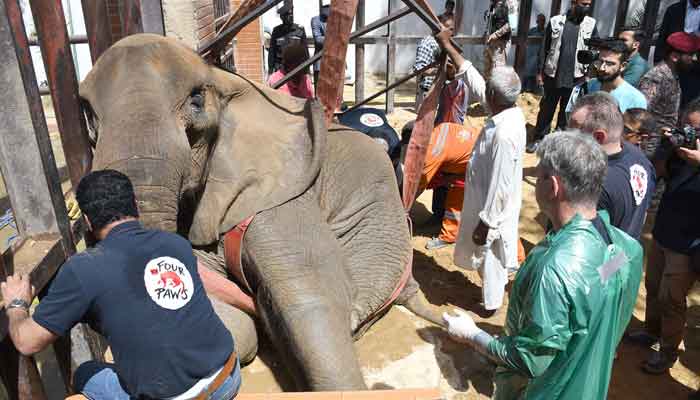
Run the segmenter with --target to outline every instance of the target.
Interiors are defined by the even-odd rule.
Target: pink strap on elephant
[[[253,293],[251,288],[245,276],[242,268],[241,253],[242,244],[245,233],[254,216],[250,216],[242,222],[238,224],[231,230],[224,235],[224,255],[226,266],[228,270],[249,293]]]

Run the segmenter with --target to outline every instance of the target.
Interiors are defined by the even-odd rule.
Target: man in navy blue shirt
[[[656,184],[656,174],[653,166],[646,156],[635,146],[622,140],[622,134],[624,130],[624,121],[617,102],[610,94],[600,91],[585,96],[578,100],[573,109],[569,121],[569,127],[580,130],[587,134],[591,134],[601,146],[608,156],[608,167],[603,189],[598,204],[598,210],[607,210],[612,225],[639,240]]]
[[[132,184],[126,176],[114,170],[92,172],[82,179],[76,191],[76,197],[89,228],[99,241],[96,246],[72,257],[63,265],[33,315],[29,316],[29,304],[34,296],[27,276],[10,276],[1,288],[8,318],[10,335],[17,349],[23,354],[29,355],[40,351],[61,336],[68,335],[75,323],[86,322],[104,336],[110,345],[115,364],[107,364],[90,361],[81,365],[75,373],[75,388],[91,399],[159,398],[164,399],[232,399],[240,388],[240,368],[231,335],[214,311],[203,287],[197,269],[197,263],[189,242],[179,236],[165,232],[145,229],[140,225]]]

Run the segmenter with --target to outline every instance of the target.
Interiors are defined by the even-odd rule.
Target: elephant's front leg
[[[284,356],[288,367],[302,389],[319,390],[351,390],[366,389],[354,349],[350,328],[350,314],[352,295],[348,277],[343,266],[344,260],[340,246],[327,224],[321,217],[317,201],[308,193],[283,205],[257,214],[245,235],[243,248],[244,266],[256,289],[257,310],[273,342]]]

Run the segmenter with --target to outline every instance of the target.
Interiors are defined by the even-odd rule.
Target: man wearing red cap
[[[681,99],[681,88],[678,78],[679,73],[689,70],[697,59],[697,55],[700,45],[700,40],[694,35],[683,32],[677,32],[670,35],[666,41],[667,45],[665,58],[642,77],[638,89],[646,96],[648,104],[648,111],[652,113],[661,127],[673,128],[677,125]],[[653,143],[659,143],[656,137]]]

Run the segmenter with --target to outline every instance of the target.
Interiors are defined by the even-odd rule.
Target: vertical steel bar
[[[3,67],[0,71],[0,92],[4,94],[0,101],[3,111],[0,115],[0,164],[20,235],[27,237],[44,234],[59,233],[63,236],[65,249],[73,245],[65,205],[37,84],[18,0],[5,0],[0,15],[0,58],[3,62]],[[70,58],[70,51],[65,52]]]
[[[386,77],[385,75],[386,87],[389,88],[389,85],[394,81],[396,60],[396,30],[393,22],[387,25],[388,32],[387,45]],[[386,95],[385,110],[387,114],[393,113],[394,109],[395,90],[391,89],[392,90],[387,90]],[[390,15],[395,6],[395,0],[388,0],[388,14]]]
[[[364,81],[365,68],[365,45],[357,42],[355,45],[355,104],[362,102],[365,96],[364,91],[365,79]],[[358,0],[358,6],[355,18],[356,22],[356,31],[358,31],[365,26],[365,0]]]
[[[41,47],[41,51],[49,83],[50,90],[63,147],[65,157],[73,187],[76,187],[81,177],[91,169],[92,153],[88,138],[86,123],[81,109],[75,68],[71,54],[65,19],[62,10],[61,0],[31,1],[30,3]]]
[[[141,10],[141,0],[120,0],[120,15],[122,26],[122,31],[124,37],[134,34],[144,32]]]
[[[527,41],[530,21],[531,21],[532,6],[533,0],[521,0],[519,14],[518,30],[517,34],[518,40],[516,51],[515,69],[520,73],[524,72],[526,60],[528,42]]]
[[[99,57],[112,43],[109,18],[107,9],[106,0],[82,0],[82,7],[93,65]]]

